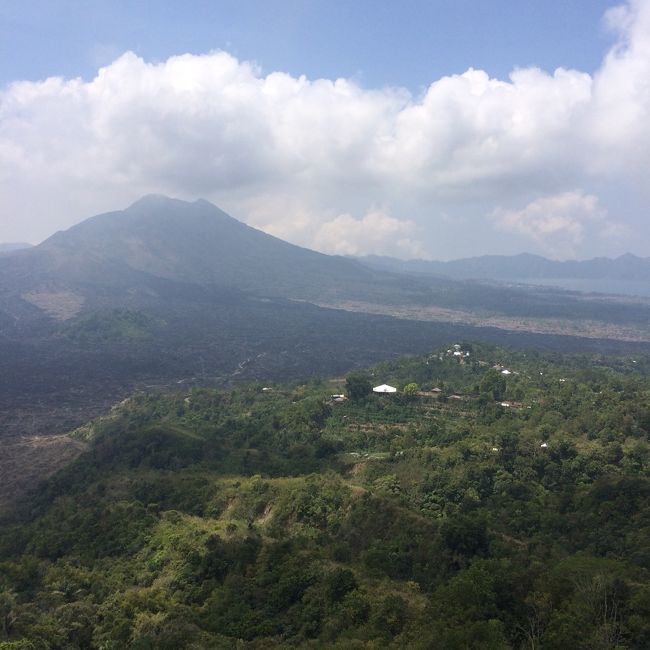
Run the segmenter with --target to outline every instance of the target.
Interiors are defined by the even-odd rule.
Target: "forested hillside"
[[[257,648],[487,648],[602,649],[650,647],[650,364],[648,357],[567,357],[460,343],[422,357],[381,364],[366,372],[303,384],[251,384],[228,392],[201,388],[173,394],[138,394],[70,435],[87,444],[86,453],[43,485],[0,528],[0,649]],[[374,395],[368,390],[384,382],[399,388],[395,395]]]

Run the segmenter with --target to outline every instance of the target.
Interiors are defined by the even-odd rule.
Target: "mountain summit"
[[[240,222],[205,200],[189,202],[157,195],[148,195],[137,201],[127,209],[94,216],[64,231],[58,232],[38,246],[13,259],[13,267],[40,269],[41,275],[64,280],[68,284],[86,283],[89,278],[100,284],[128,276],[132,282],[133,272],[193,284],[214,285],[268,295],[282,295],[300,298],[313,297],[330,287],[360,279],[369,280],[378,274],[353,260],[326,255],[293,245]]]

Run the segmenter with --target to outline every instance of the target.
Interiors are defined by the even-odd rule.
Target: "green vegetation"
[[[229,392],[203,389],[174,394],[139,394],[74,434],[91,442],[87,453],[49,480],[0,530],[0,649],[148,648],[506,648],[583,649],[648,648],[650,641],[650,360],[646,358],[567,357],[511,352],[485,346],[461,344],[461,356],[446,351],[380,364],[364,375],[348,377],[347,388],[361,387],[353,399],[336,403],[329,396],[344,391],[344,380],[275,386],[270,391],[255,383]],[[367,387],[384,381],[399,388],[395,395],[372,395]]]
[[[155,333],[158,324],[156,320],[142,312],[126,309],[115,308],[95,311],[87,313],[66,324],[63,328],[63,334],[73,341],[84,343],[107,343],[128,342],[150,337]]]
[[[349,373],[346,379],[346,393],[349,399],[355,401],[365,400],[372,392],[372,385],[369,377],[366,373],[360,372]]]

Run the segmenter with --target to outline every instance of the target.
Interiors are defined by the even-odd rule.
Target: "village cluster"
[[[471,352],[465,349],[459,344],[455,344],[444,353],[441,353],[431,358],[442,361],[446,358],[455,360],[460,364],[464,364],[470,356]],[[397,387],[384,383],[372,388],[372,393],[380,395],[386,395],[395,394],[399,392]],[[444,391],[438,387],[434,387],[429,390],[415,390],[414,395],[421,398],[434,397],[439,397]],[[502,407],[508,409],[520,409],[524,408],[531,409],[530,405],[525,405],[519,402],[509,400],[496,402]],[[501,364],[496,364],[491,367],[505,377],[518,374],[517,372],[510,369]],[[344,394],[332,394],[330,397],[331,402],[340,403],[347,401],[348,397]],[[447,400],[454,400],[458,401],[467,399],[467,396],[458,393],[454,393],[447,396]],[[538,446],[544,450],[548,448],[548,442],[543,442]],[[492,452],[499,452],[499,447],[492,447]],[[481,365],[488,365],[486,362],[477,361]],[[563,378],[559,382],[564,382],[567,380]]]
[[[403,393],[409,393],[415,397],[423,399],[440,398],[444,395],[445,399],[451,401],[460,401],[470,399],[474,396],[456,393],[448,394],[440,387],[434,387],[427,390],[420,389],[415,383],[405,385]],[[427,365],[431,361],[453,360],[461,364],[465,364],[471,355],[471,350],[464,349],[461,344],[454,344],[445,352],[438,353],[432,356],[427,361]],[[379,396],[384,395],[396,395],[401,392],[397,387],[386,383],[383,383],[372,387],[372,393]],[[510,410],[531,409],[531,406],[512,400],[497,400],[496,402],[500,407]],[[505,377],[518,375],[518,371],[512,370],[501,364],[497,363],[490,367]],[[341,404],[348,401],[349,397],[342,392],[329,395],[329,402]],[[544,451],[549,448],[548,442],[541,442],[538,447]],[[487,361],[473,360],[480,365],[488,367]],[[273,387],[263,387],[262,392],[273,392]],[[490,449],[494,452],[499,452],[499,448],[495,446]],[[565,383],[567,378],[561,378],[560,382]]]

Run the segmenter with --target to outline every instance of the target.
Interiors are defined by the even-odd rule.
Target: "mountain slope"
[[[27,249],[32,247],[32,244],[27,243],[23,242],[5,242],[0,244],[0,254],[12,252],[18,250]]]
[[[270,295],[288,295],[303,297],[354,279],[370,280],[377,274],[355,261],[325,255],[290,244],[239,222],[208,202],[201,200],[192,203],[154,195],[143,198],[125,210],[98,215],[51,237],[33,251],[32,258],[47,255],[50,264],[69,279],[85,270],[106,264],[173,280],[198,284],[212,284]]]

